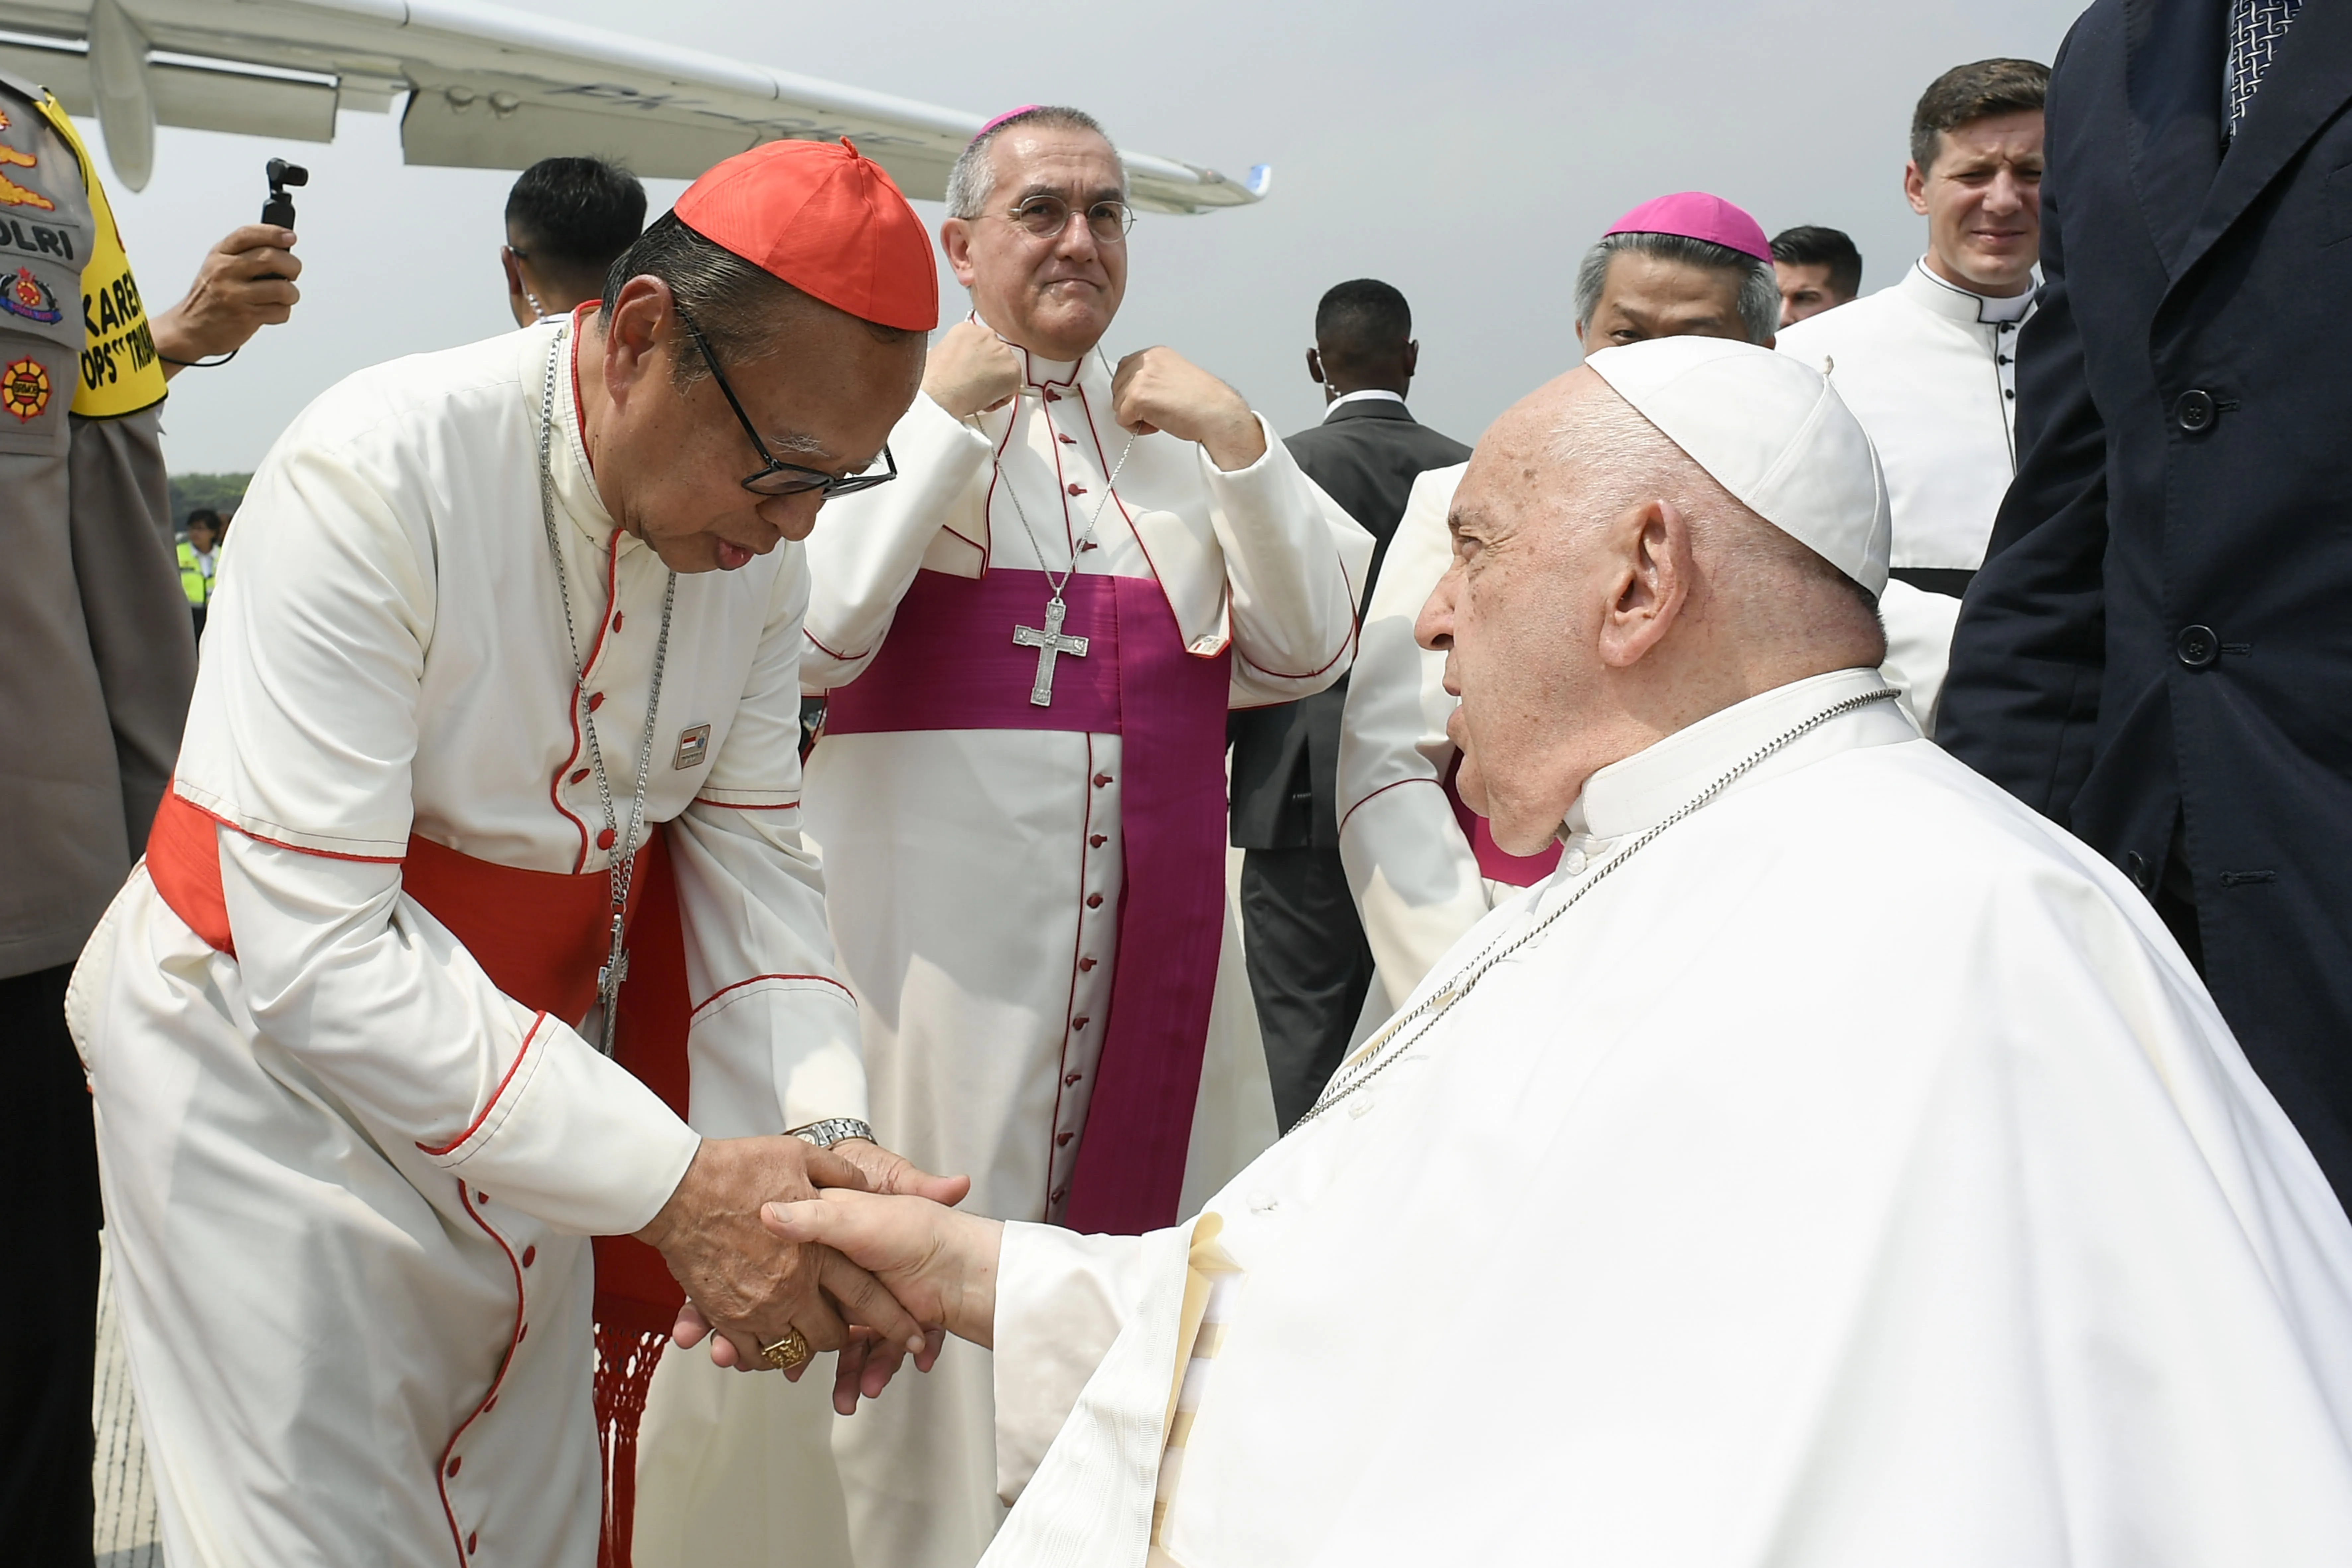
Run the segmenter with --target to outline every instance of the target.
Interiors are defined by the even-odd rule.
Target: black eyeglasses
[[[1007,213],[1007,217],[1032,236],[1041,239],[1057,238],[1066,229],[1074,208],[1060,197],[1048,195],[1033,195]],[[1133,227],[1136,214],[1127,202],[1107,198],[1086,206],[1083,213],[1089,231],[1097,243],[1108,245],[1122,244]]]
[[[812,468],[782,462],[769,451],[727,379],[704,335],[682,306],[673,299],[672,305],[695,343],[706,365],[762,462],[763,468],[739,481],[744,489],[764,496],[786,496],[819,492],[824,499],[857,492],[889,481],[898,477],[893,458],[886,442],[882,454],[886,472],[837,477]]]

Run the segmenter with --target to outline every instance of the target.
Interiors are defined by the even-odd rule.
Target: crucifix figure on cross
[[[1016,646],[1038,648],[1038,661],[1030,700],[1034,706],[1051,706],[1055,659],[1064,653],[1079,658],[1087,656],[1089,638],[1062,634],[1066,614],[1066,605],[1057,594],[1047,604],[1044,630],[1016,624],[1013,637]]]

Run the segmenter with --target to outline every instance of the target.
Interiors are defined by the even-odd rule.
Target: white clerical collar
[[[1402,395],[1388,389],[1377,388],[1367,388],[1341,395],[1328,402],[1324,418],[1327,422],[1336,411],[1348,405],[1376,401],[1392,402],[1402,405],[1406,401]]]
[[[523,334],[530,343],[526,355],[523,394],[532,405],[532,420],[536,426],[549,344],[554,334],[571,324],[570,340],[565,346],[570,377],[560,379],[554,400],[559,437],[549,453],[556,502],[583,535],[602,550],[617,524],[602,501],[585,447],[579,393],[580,326],[585,315],[574,314],[535,324]]]
[[[1051,360],[1007,339],[999,331],[997,336],[1023,360],[1024,385],[1032,389],[1070,386],[1076,378],[1093,351],[1073,361],[1062,362]],[[969,318],[982,328],[989,325],[973,311]]]
[[[2031,311],[2037,291],[2031,287],[2014,297],[1995,297],[1983,295],[1954,283],[1934,271],[1923,256],[1897,285],[1916,302],[1936,314],[1960,322],[1977,324],[2020,321]]]
[[[1740,761],[1812,714],[1848,698],[1887,688],[1876,668],[1856,668],[1801,679],[1736,703],[1594,773],[1566,816],[1567,833],[1605,842],[1651,827],[1684,806]],[[1776,752],[1731,787],[1741,788],[1837,751],[1917,739],[1920,731],[1891,700],[1845,714]]]

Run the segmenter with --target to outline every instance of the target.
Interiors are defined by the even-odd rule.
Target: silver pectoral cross
[[[625,921],[617,913],[612,921],[610,951],[606,963],[600,968],[597,977],[597,993],[603,1010],[601,1050],[604,1056],[611,1057],[614,1048],[617,1016],[617,998],[621,984],[626,979],[629,964],[625,944]]]
[[[1038,648],[1038,663],[1030,699],[1031,704],[1043,707],[1051,705],[1055,659],[1062,653],[1083,658],[1087,653],[1089,639],[1084,637],[1066,636],[1061,632],[1066,617],[1066,605],[1058,594],[1048,602],[1043,631],[1016,624],[1013,639],[1016,646]]]

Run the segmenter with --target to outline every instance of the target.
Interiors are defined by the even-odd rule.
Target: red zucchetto
[[[692,184],[674,205],[676,217],[691,230],[817,299],[866,321],[895,328],[928,331],[938,325],[938,280],[929,234],[890,177],[845,139],[840,143],[784,141],[770,142],[719,162]]]

